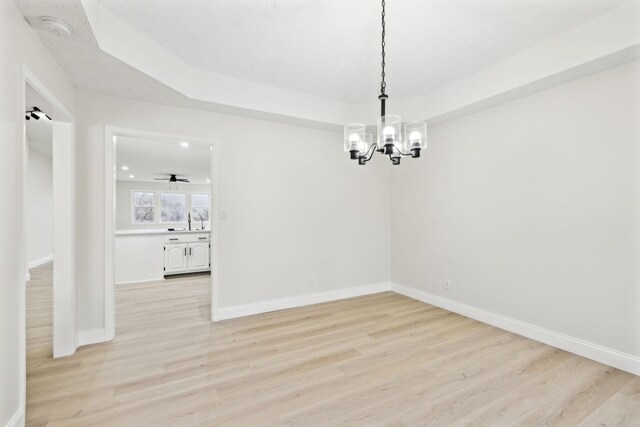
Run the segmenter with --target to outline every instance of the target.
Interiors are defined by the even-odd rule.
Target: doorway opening
[[[107,280],[105,284],[105,333],[108,339],[114,339],[116,332],[116,316],[118,316],[118,334],[127,334],[145,327],[149,330],[171,319],[194,316],[205,317],[209,320],[215,317],[217,302],[217,230],[215,226],[217,195],[215,143],[211,140],[180,135],[171,135],[128,129],[106,127],[107,189],[107,208],[108,215],[106,228]]]
[[[24,127],[22,151],[22,187],[23,199],[21,208],[23,221],[23,238],[19,249],[25,274],[25,286],[19,302],[21,317],[20,331],[21,337],[21,388],[24,401],[27,386],[27,352],[43,353],[55,358],[73,354],[77,348],[75,256],[75,118],[29,69],[23,68],[23,101]]]
[[[26,104],[25,119],[26,151],[25,149],[26,180],[24,187],[24,220],[25,258],[27,266],[26,279],[26,343],[29,353],[45,352],[53,356],[53,272],[54,250],[53,151],[53,123],[51,119],[52,107],[33,87],[27,84],[25,95]]]

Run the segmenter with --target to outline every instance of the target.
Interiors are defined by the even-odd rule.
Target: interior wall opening
[[[212,162],[213,148],[211,142],[130,132],[120,132],[113,135],[113,182],[114,220],[113,224],[114,286],[113,296],[114,336],[125,335],[140,329],[162,331],[157,326],[166,320],[194,316],[212,319],[213,265],[213,190],[214,178]]]

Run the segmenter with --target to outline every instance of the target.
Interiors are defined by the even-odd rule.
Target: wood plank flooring
[[[385,293],[214,323],[209,322],[209,277],[174,279],[161,283],[119,286],[117,290],[117,332],[115,341],[80,348],[74,356],[56,360],[51,359],[51,265],[33,271],[28,287],[27,352],[27,426],[37,426],[417,426],[640,426],[640,378],[632,375],[394,293]]]

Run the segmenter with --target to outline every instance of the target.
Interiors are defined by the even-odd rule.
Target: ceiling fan
[[[175,174],[170,174],[170,177],[168,178],[153,178],[156,180],[160,180],[172,182],[190,182],[190,180],[186,178],[177,178],[177,175]]]

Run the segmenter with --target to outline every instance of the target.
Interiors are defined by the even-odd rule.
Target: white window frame
[[[130,221],[132,226],[141,227],[151,225],[167,224],[172,225],[188,225],[188,214],[192,213],[192,225],[199,222],[198,220],[193,217],[193,211],[192,198],[193,194],[206,194],[209,198],[209,202],[208,206],[209,210],[209,221],[204,221],[204,224],[210,226],[212,214],[211,208],[212,204],[211,193],[207,191],[164,190],[154,189],[143,189],[138,188],[130,190],[129,203],[130,201]],[[161,193],[177,193],[186,194],[186,203],[185,220],[182,222],[165,222],[161,220]],[[139,192],[148,193],[153,193],[154,221],[141,223],[135,221],[135,209],[134,194]]]
[[[136,226],[143,226],[151,224],[158,224],[158,215],[157,190],[132,189],[130,192],[130,199],[129,197],[130,205],[130,215],[131,225]],[[146,193],[153,193],[153,201],[154,217],[154,221],[148,222],[144,222],[140,223],[135,221],[135,209],[136,207],[134,199],[134,194],[139,192]]]
[[[204,224],[206,224],[210,225],[211,221],[212,212],[211,211],[211,193],[206,191],[190,191],[189,194],[189,198],[188,203],[189,207],[189,211],[192,215],[192,226],[194,221],[200,221],[193,217],[193,209],[192,200],[193,194],[200,194],[207,195],[208,197],[208,206],[207,206],[209,210],[209,219],[208,221],[204,221]]]
[[[162,224],[177,225],[188,224],[188,214],[190,211],[190,198],[189,191],[171,190],[162,190],[157,192],[158,194],[157,200],[158,212],[157,223]],[[185,210],[184,221],[162,221],[162,194],[185,194]]]

